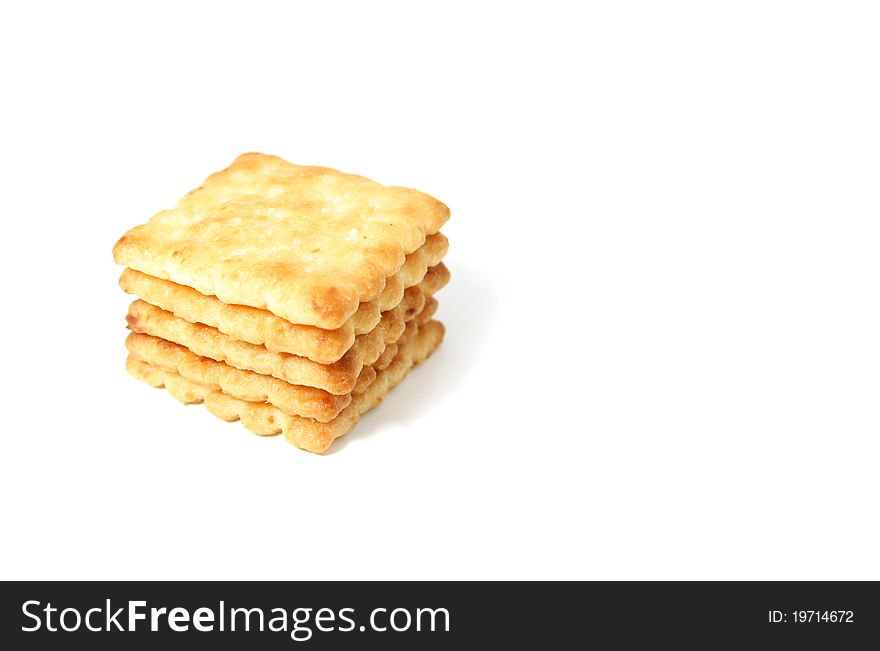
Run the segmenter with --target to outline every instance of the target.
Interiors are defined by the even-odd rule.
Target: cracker
[[[377,370],[372,366],[365,366],[357,377],[357,380],[351,392],[353,398],[358,394],[363,393],[375,379],[377,375]]]
[[[184,378],[178,373],[144,362],[129,354],[126,361],[126,367],[132,375],[136,376],[155,387],[163,387],[168,379],[177,385],[169,390],[177,399],[186,404],[202,402],[205,394],[213,389],[206,385],[198,384]],[[378,374],[372,366],[366,366],[361,372],[351,393],[353,397],[367,390]],[[142,369],[136,373],[132,368]]]
[[[286,440],[297,447],[317,453],[326,451],[335,439],[347,433],[365,412],[379,404],[393,387],[400,383],[411,368],[425,360],[441,343],[444,333],[442,323],[430,321],[420,328],[414,324],[407,328],[414,334],[402,340],[400,353],[386,370],[381,371],[363,393],[354,397],[350,405],[330,422],[322,423],[310,419],[288,415],[269,404],[244,401],[233,398],[215,389],[189,381],[173,371],[152,366],[131,356],[125,366],[132,375],[154,386],[165,386],[173,396],[187,403],[204,402],[210,412],[226,421],[240,420],[247,429],[258,435],[271,435],[283,433]]]
[[[385,350],[372,366],[377,372],[388,367],[396,356],[398,351],[398,347],[396,343],[391,343],[387,345]]]
[[[214,387],[241,399],[258,402],[270,402],[286,413],[303,416],[325,422],[331,420],[351,402],[351,395],[335,395],[317,388],[291,384],[272,377],[238,369],[194,354],[183,346],[146,334],[130,333],[125,342],[131,355],[140,360],[165,369],[175,371],[185,378],[197,383]]]
[[[228,305],[214,297],[201,294],[192,288],[156,278],[127,268],[120,278],[120,285],[124,290],[189,322],[207,324],[236,339],[264,346],[271,351],[298,355],[326,364],[338,361],[353,344],[356,336],[370,332],[378,323],[382,312],[395,306],[401,299],[404,288],[422,284],[432,293],[437,291],[449,280],[449,272],[440,261],[448,249],[448,242],[442,234],[438,233],[428,237],[425,244],[415,253],[407,257],[406,263],[386,287],[400,287],[400,293],[387,299],[394,302],[381,303],[379,299],[368,303],[362,303],[358,311],[341,329],[329,330],[289,322],[265,310],[236,305]]]
[[[213,389],[206,385],[198,384],[184,378],[177,373],[145,362],[129,354],[126,360],[126,369],[130,374],[152,386],[158,388],[165,387],[173,397],[185,404],[201,403]]]
[[[362,177],[326,168],[294,165],[274,156],[246,153],[235,160],[230,167],[209,177],[202,186],[184,196],[173,209],[160,212],[149,221],[126,232],[113,248],[116,262],[161,279],[184,285],[225,302],[265,309],[290,322],[328,329],[339,329],[358,310],[360,303],[378,298],[389,277],[397,273],[408,255],[423,245],[427,236],[437,232],[450,215],[446,205],[417,190],[382,185]]]
[[[432,296],[427,296],[425,303],[422,309],[414,318],[419,325],[423,325],[432,319],[436,312],[439,306],[437,299]]]
[[[357,337],[354,344],[340,360],[331,364],[320,364],[304,357],[269,351],[265,347],[234,339],[207,325],[188,322],[141,300],[133,301],[126,317],[129,329],[135,332],[155,336],[184,346],[194,353],[242,369],[274,377],[289,383],[320,388],[337,395],[351,393],[363,368],[372,364],[379,358],[388,344],[397,341],[404,332],[406,322],[415,317],[424,307],[426,298],[420,286],[407,288],[403,299],[398,306],[384,313],[380,322],[371,332]]]
[[[423,326],[432,320],[439,305],[437,299],[432,296],[428,296],[422,310],[414,317],[413,321],[419,326]],[[398,352],[398,347],[396,343],[389,343],[383,352],[376,361],[372,364],[372,368],[377,371],[381,371],[391,364]]]

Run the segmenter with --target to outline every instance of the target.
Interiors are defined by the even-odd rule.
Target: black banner
[[[86,647],[99,650],[137,647],[187,650],[198,644],[231,643],[245,648],[314,649],[377,646],[384,648],[445,648],[478,642],[547,648],[581,646],[603,641],[628,648],[643,647],[646,633],[660,646],[712,648],[722,643],[808,648],[854,648],[880,641],[880,597],[875,583],[684,583],[580,583],[516,582],[494,583],[203,582],[191,583],[155,582],[2,583],[2,642],[6,649]]]

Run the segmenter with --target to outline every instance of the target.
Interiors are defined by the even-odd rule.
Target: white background
[[[0,453],[0,577],[125,579],[542,578],[880,579],[878,508],[880,437],[880,190],[880,21],[875,4],[838,2],[364,3],[109,3],[5,4],[0,13],[0,128],[3,431]],[[452,282],[438,297],[448,336],[441,350],[323,458],[300,451],[278,438],[261,439],[135,381],[123,371],[126,305],[110,251],[115,240],[246,151],[255,150],[420,188],[449,204]]]

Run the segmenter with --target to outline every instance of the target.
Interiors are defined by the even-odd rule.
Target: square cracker
[[[338,329],[356,312],[360,303],[378,297],[388,277],[398,272],[408,254],[422,246],[427,235],[437,232],[450,215],[447,206],[422,192],[400,187],[384,186],[365,178],[326,168],[294,165],[277,157],[254,153],[241,155],[228,168],[209,177],[202,186],[184,196],[173,209],[160,212],[149,221],[126,232],[113,248],[115,261],[146,274],[185,285],[230,304],[238,304],[265,309],[290,322],[328,329]]]
[[[444,333],[443,325],[436,321],[428,321],[404,343],[391,365],[378,373],[373,381],[333,420],[323,424],[311,419],[288,415],[269,404],[239,400],[211,387],[192,382],[173,371],[156,367],[132,357],[127,358],[126,369],[134,376],[156,387],[164,387],[176,398],[186,403],[204,403],[211,413],[227,421],[239,420],[248,430],[260,435],[284,434],[286,440],[297,447],[316,453],[325,452],[335,439],[349,432],[365,412],[378,405],[392,388],[401,382],[409,371],[428,357],[442,341]]]

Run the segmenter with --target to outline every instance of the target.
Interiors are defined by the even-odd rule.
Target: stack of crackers
[[[434,294],[450,280],[443,259],[449,244],[439,229],[450,216],[446,205],[413,189],[385,186],[361,177],[326,168],[294,165],[274,156],[247,153],[182,198],[175,207],[128,231],[113,247],[115,262],[127,266],[119,280],[123,290],[137,297],[128,309],[127,371],[154,387],[162,387],[183,403],[203,403],[211,413],[227,421],[238,420],[256,435],[282,434],[293,446],[320,453],[352,428],[363,413],[380,403],[388,391],[439,345],[445,333],[442,324],[432,319],[438,306]]]

